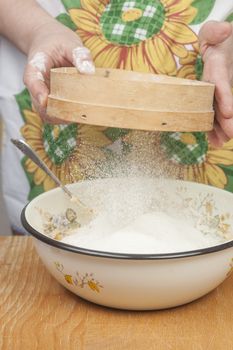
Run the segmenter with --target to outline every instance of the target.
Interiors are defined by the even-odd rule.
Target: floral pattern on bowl
[[[45,234],[49,237],[58,240],[60,240],[74,231],[80,227],[80,225],[77,219],[77,213],[71,208],[67,208],[65,212],[63,213],[55,214],[51,214],[51,213],[40,208],[37,208],[41,216],[41,217],[43,224],[43,228],[44,234]]]
[[[147,210],[162,211],[174,217],[174,213],[182,218],[186,218],[192,225],[194,227],[206,235],[213,235],[217,237],[219,242],[217,243],[222,243],[233,238],[233,215],[228,212],[219,212],[213,193],[199,193],[194,196],[190,195],[187,186],[180,186],[175,187],[172,193],[159,184],[156,188],[156,197],[152,197],[150,201],[150,208]],[[56,240],[61,240],[66,236],[76,232],[81,226],[78,220],[78,214],[73,208],[68,208],[63,212],[57,214],[53,214],[40,208],[37,208],[41,216],[44,234]]]
[[[187,187],[181,187],[177,189],[177,195],[181,196],[181,209],[186,215],[190,217],[192,216],[195,223],[195,227],[200,230],[204,234],[214,234],[220,237],[224,240],[233,239],[233,232],[231,224],[233,219],[233,215],[228,212],[219,213],[216,207],[215,201],[213,197],[213,193],[200,193],[195,197],[190,197],[187,192]]]
[[[228,272],[227,273],[227,277],[229,277],[233,272],[233,258],[232,258],[230,263],[230,267]]]
[[[54,263],[56,270],[60,272],[64,277],[65,281],[70,285],[77,286],[75,287],[83,288],[87,287],[94,292],[100,293],[101,289],[103,287],[100,282],[95,279],[93,273],[86,273],[83,275],[76,271],[76,275],[69,274],[64,272],[64,265],[56,261]]]

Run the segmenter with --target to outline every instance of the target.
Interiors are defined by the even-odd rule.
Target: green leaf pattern
[[[56,19],[61,23],[72,30],[75,31],[77,28],[73,21],[71,19],[69,15],[67,14],[60,14]]]
[[[61,0],[61,1],[68,12],[69,9],[77,8],[76,9],[81,7],[80,0]]]
[[[215,4],[216,0],[194,0],[194,3],[193,1],[192,6],[196,8],[198,10],[197,15],[193,21],[192,21],[191,25],[199,24],[205,21],[210,14]]]

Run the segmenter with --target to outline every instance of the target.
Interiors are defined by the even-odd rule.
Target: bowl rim
[[[95,257],[102,258],[120,259],[127,260],[159,260],[188,258],[196,256],[200,256],[225,250],[233,247],[233,240],[232,240],[213,246],[190,251],[184,251],[172,253],[150,254],[142,254],[120,253],[103,251],[99,251],[75,246],[53,239],[41,233],[32,227],[28,222],[26,218],[26,210],[30,203],[30,201],[23,209],[21,213],[21,221],[24,228],[35,238],[55,248],[74,253]]]

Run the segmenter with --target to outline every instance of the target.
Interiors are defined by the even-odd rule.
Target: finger
[[[74,65],[80,73],[87,74],[91,74],[95,73],[95,67],[91,57],[91,53],[90,52],[87,48],[83,47],[80,46],[80,47],[75,48],[72,52],[73,63]]]
[[[233,117],[231,118],[226,119],[221,112],[221,111],[217,103],[216,102],[215,109],[215,113],[216,123],[217,123],[219,127],[218,130],[221,129],[226,136],[228,140],[232,138],[233,138]]]
[[[42,107],[46,107],[49,90],[46,81],[47,77],[49,73],[48,60],[45,54],[40,52],[35,54],[31,60],[27,64],[24,75],[24,82],[30,93],[37,102],[38,105]]]
[[[32,95],[31,96],[32,104],[34,108],[37,112],[44,123],[53,124],[69,124],[69,122],[57,118],[52,116],[48,116],[46,112],[46,108],[39,105],[37,101],[34,99]]]
[[[211,130],[213,131],[208,132],[208,139],[211,145],[217,148],[221,147],[222,145],[221,141],[219,139],[217,134],[215,130]]]
[[[45,114],[41,117],[43,121],[43,122],[48,124],[55,125],[59,125],[70,124],[72,123],[66,120],[59,119],[55,117],[47,116],[49,115]]]
[[[207,60],[204,66],[202,80],[211,82],[215,84],[215,99],[223,117],[225,118],[229,118],[233,117],[233,98],[231,84],[229,78],[229,73],[227,68],[227,64],[225,61],[225,59],[221,53]],[[218,69],[215,68],[218,67]]]
[[[218,123],[216,122],[214,126],[214,130],[210,131],[208,134],[208,139],[211,145],[212,145],[217,148],[218,148],[222,147],[224,143],[226,143],[229,139],[222,130]]]
[[[233,98],[231,84],[230,84],[228,72],[225,66],[221,61],[216,59],[216,62],[212,62],[208,63],[213,67],[209,70],[208,74],[206,73],[206,69],[204,69],[203,76],[203,80],[208,81],[210,81],[215,84],[215,98],[216,104],[221,112],[222,117],[226,119],[232,118],[233,116]],[[218,64],[219,64],[219,68],[216,73],[216,68],[213,68]]]
[[[232,33],[232,27],[231,23],[225,22],[209,21],[204,24],[201,28],[199,34],[199,38],[201,54],[203,54],[203,49],[205,52],[205,48],[209,45],[216,45],[221,43],[227,39]]]
[[[227,143],[225,142],[229,141],[229,138],[222,128],[218,121],[216,121],[215,124],[214,128],[217,136],[218,138],[221,143],[222,144]]]
[[[222,119],[221,113],[220,113],[217,102],[215,100],[214,110],[215,108],[215,115],[214,130],[208,133],[208,138],[211,144],[216,147],[220,147],[229,140],[229,136],[227,135],[225,131],[222,127],[220,123]]]
[[[216,84],[215,93],[215,98],[217,103],[218,109],[221,115],[222,119],[229,119],[233,118],[233,100],[232,89],[230,83],[230,82],[224,80],[220,81]]]

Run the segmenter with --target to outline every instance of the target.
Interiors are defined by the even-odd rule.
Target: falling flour
[[[74,234],[63,238],[63,242],[80,247],[100,251],[104,251],[120,253],[145,254],[173,253],[174,252],[188,251],[212,246],[220,243],[220,238],[215,236],[206,236],[186,221],[179,218],[173,217],[163,212],[156,211],[144,214],[140,216],[128,225],[121,227],[117,225],[114,227],[108,215],[104,214],[99,216],[88,225],[80,229]]]
[[[113,155],[107,163],[95,166],[91,162],[85,170],[87,174],[91,169],[97,178],[108,178],[105,186],[99,192],[94,184],[89,186],[90,194],[89,206],[93,208],[98,197],[102,198],[102,209],[98,211],[99,215],[87,225],[80,228],[74,233],[63,237],[62,241],[71,245],[94,250],[121,253],[143,254],[170,253],[194,250],[216,245],[222,243],[222,237],[214,234],[207,234],[198,229],[191,211],[189,217],[185,216],[183,210],[179,208],[179,197],[173,187],[167,189],[168,183],[163,179],[182,179],[181,169],[167,160],[160,145],[158,133],[136,131],[126,135],[124,141],[130,144],[130,152],[122,152],[122,142],[115,143]],[[178,203],[172,209],[171,205],[172,202]],[[157,180],[152,182],[148,178]],[[125,178],[121,183],[120,178]],[[83,195],[83,190],[79,193]]]

